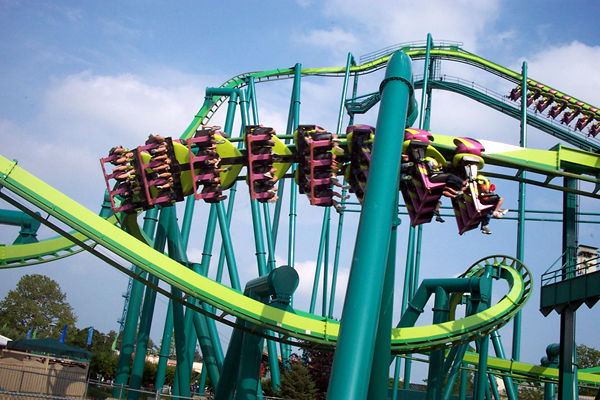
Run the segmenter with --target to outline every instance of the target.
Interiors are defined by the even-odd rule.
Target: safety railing
[[[566,266],[544,273],[541,278],[541,286],[545,286],[569,279],[595,272],[600,271],[600,257],[596,257],[570,266]]]

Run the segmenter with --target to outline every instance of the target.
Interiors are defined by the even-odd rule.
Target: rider
[[[481,230],[483,234],[491,234],[492,232],[489,228],[489,223],[492,216],[497,219],[502,218],[509,210],[500,208],[504,200],[503,198],[496,194],[494,192],[496,188],[494,184],[491,184],[485,176],[479,174],[475,179],[479,195],[480,202],[485,205],[496,203],[496,204],[492,212],[490,212],[483,216],[481,224]]]

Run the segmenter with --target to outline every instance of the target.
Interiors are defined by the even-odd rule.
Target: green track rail
[[[484,70],[517,84],[521,82],[522,78],[521,74],[484,58],[464,50],[456,45],[444,45],[442,46],[434,46],[430,51],[430,57],[464,63]],[[290,68],[256,72],[251,72],[240,74],[230,79],[221,85],[220,88],[237,89],[246,86],[248,79],[252,77],[256,83],[282,79],[291,79],[294,75],[294,70]],[[225,100],[226,96],[215,96],[205,99],[205,102],[180,138],[188,138],[192,136],[198,127],[209,123],[210,119]],[[576,105],[579,101],[581,109],[591,113],[600,121],[600,110],[594,106],[533,79],[528,79],[528,86],[532,87],[538,84],[542,85],[541,91],[548,93],[552,90],[556,90],[555,96],[569,96],[569,104]],[[350,73],[361,74],[371,73],[384,68],[392,53],[390,53],[372,61],[350,68]],[[346,71],[346,67],[333,67],[329,68],[306,68],[301,70],[302,76],[332,76],[343,77]],[[414,60],[424,59],[426,54],[426,48],[422,46],[412,46],[408,45],[394,50],[402,50]]]
[[[533,365],[521,362],[492,357],[488,357],[488,367],[491,373],[495,371],[502,373],[510,374],[513,378],[527,380],[533,380],[543,382],[558,383],[559,375],[559,370],[556,368],[546,367]],[[600,375],[580,370],[578,373],[578,380],[580,383],[600,385]],[[477,353],[467,352],[462,360],[466,363],[477,366],[479,362],[479,357]]]
[[[158,252],[106,220],[97,215],[35,177],[0,155],[0,183],[4,190],[8,190],[26,202],[27,206],[21,205],[25,211],[34,206],[65,224],[105,249],[123,259],[124,263],[119,266],[112,260],[111,264],[125,272],[129,269],[125,265],[133,264],[186,293],[221,310],[222,314],[210,316],[223,321],[227,315],[244,319],[264,328],[283,334],[283,339],[273,336],[275,340],[301,339],[329,346],[335,345],[340,323],[331,319],[316,316],[301,311],[287,312],[269,306],[246,297],[241,293],[197,274],[183,265]],[[478,314],[444,324],[396,329],[392,330],[392,347],[394,352],[427,351],[443,346],[449,342],[464,342],[497,328],[508,321],[524,304],[530,293],[528,273],[523,277],[518,270],[498,259],[496,263],[502,267],[503,277],[509,284],[509,291],[503,299],[489,309]],[[0,196],[13,204],[19,203],[1,191]],[[476,271],[479,263],[468,271]]]
[[[308,340],[318,345],[335,346],[340,323],[331,319],[316,316],[301,311],[289,312],[274,308],[246,297],[241,293],[195,273],[186,267],[150,247],[46,184],[0,155],[0,196],[15,203],[3,190],[8,190],[29,204],[21,208],[37,207],[77,231],[80,238],[86,237],[124,260],[124,265],[117,267],[124,272],[128,271],[127,264],[132,263],[191,296],[218,308],[221,312],[209,316],[232,325],[226,316],[239,317],[260,326],[282,334],[282,336],[270,336],[275,340],[292,342],[290,338]],[[531,277],[529,271],[515,259],[507,256],[489,256],[472,265],[463,276],[475,275],[487,265],[495,265],[501,268],[501,277],[509,283],[508,293],[496,304],[484,311],[468,317],[440,324],[408,328],[392,329],[392,349],[394,353],[426,352],[452,344],[464,343],[499,328],[507,322],[520,310],[531,295]],[[489,366],[498,370],[512,370],[515,374],[553,379],[558,374],[554,370],[521,363],[493,359]],[[600,375],[580,373],[582,382],[600,384]]]

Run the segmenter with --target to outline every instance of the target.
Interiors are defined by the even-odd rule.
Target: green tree
[[[70,304],[66,300],[66,294],[62,292],[59,284],[47,276],[36,274],[23,276],[19,281],[15,289],[10,291],[0,303],[0,326],[5,324],[21,334],[26,334],[29,329],[38,329],[37,337],[60,337],[61,329],[65,324],[73,327],[77,319]]]
[[[301,362],[292,362],[289,369],[284,369],[281,375],[281,389],[278,395],[284,398],[298,400],[311,400],[315,399],[319,390],[317,388],[306,367]]]
[[[600,366],[600,350],[590,347],[583,345],[577,345],[577,358],[578,368],[582,369],[596,367]]]
[[[98,353],[93,353],[90,363],[89,374],[91,378],[98,379],[102,377],[106,379],[114,379],[116,375],[116,371],[118,359],[118,355],[106,352],[100,352]]]
[[[517,396],[519,400],[542,400],[544,397],[544,388],[537,382],[521,382],[518,387],[518,394]]]
[[[578,368],[580,369],[598,367],[600,366],[600,350],[590,347],[583,345],[577,345],[577,360]],[[599,392],[599,388],[580,387],[579,394],[581,395],[594,396]]]
[[[309,342],[307,343],[307,347],[303,349],[302,360],[304,364],[308,369],[309,373],[319,392],[315,398],[320,399],[325,399],[331,373],[331,365],[332,367],[334,353],[332,348],[319,348],[311,347]]]

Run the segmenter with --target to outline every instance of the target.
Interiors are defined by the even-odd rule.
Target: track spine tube
[[[378,135],[374,139],[372,160],[363,207],[360,219],[345,302],[341,320],[338,344],[335,352],[327,398],[331,400],[353,400],[366,398],[369,375],[372,366],[376,332],[379,316],[371,314],[373,310],[379,311],[382,298],[382,289],[392,224],[397,212],[393,207],[398,189],[398,182],[402,141],[410,96],[414,95],[411,83],[411,60],[405,53],[397,52],[389,59],[385,77],[380,87],[382,95],[377,124]]]
[[[114,384],[115,388],[112,396],[116,397],[120,395],[119,387],[127,384],[135,339],[144,287],[143,283],[137,280],[133,280],[123,333],[121,341],[121,347],[119,356]],[[146,212],[146,216],[144,220],[143,230],[149,236],[153,236],[157,221],[158,209],[154,208]],[[145,273],[135,266],[136,273]]]

